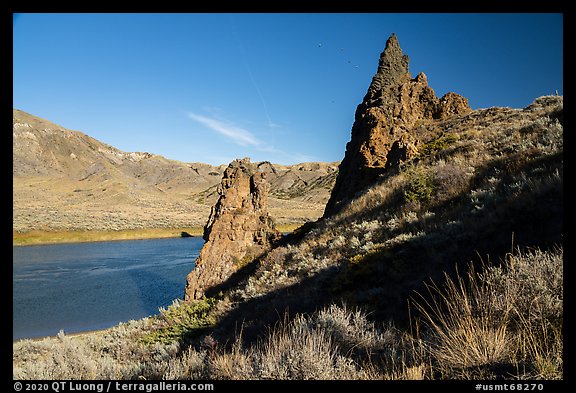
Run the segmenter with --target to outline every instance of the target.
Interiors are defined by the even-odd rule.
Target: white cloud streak
[[[273,162],[280,158],[284,162],[289,165],[309,161],[315,161],[314,157],[309,156],[298,153],[288,153],[260,140],[249,131],[234,125],[229,122],[220,120],[215,118],[192,113],[188,113],[189,118],[201,124],[209,129],[218,133],[224,136],[236,144],[251,149],[253,154],[258,155],[257,153],[264,153],[273,156],[265,159]],[[268,128],[282,128],[279,124],[269,123]],[[247,152],[242,154],[251,154]]]
[[[200,123],[212,130],[217,132],[233,141],[235,143],[241,146],[261,146],[263,143],[250,132],[244,129],[221,121],[216,119],[192,113],[189,113],[188,116],[195,121]]]

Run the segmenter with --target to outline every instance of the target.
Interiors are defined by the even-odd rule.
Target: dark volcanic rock
[[[357,108],[350,141],[347,145],[345,157],[340,166],[336,183],[323,215],[328,216],[340,210],[342,206],[359,192],[375,182],[386,170],[414,157],[418,152],[420,141],[413,129],[420,122],[444,119],[452,116],[469,113],[471,109],[466,98],[454,93],[448,93],[439,100],[432,89],[428,85],[426,75],[422,72],[412,79],[408,69],[409,57],[403,54],[396,37],[393,33],[387,41],[386,46],[380,57],[378,69],[363,101]]]
[[[205,243],[195,263],[195,268],[188,274],[185,295],[185,300],[199,299],[205,296],[206,291],[225,282],[234,273],[267,250],[273,241],[281,236],[275,228],[272,220],[267,211],[267,204],[270,187],[266,179],[266,173],[259,170],[256,164],[252,164],[248,158],[233,161],[225,171],[218,192],[220,196],[218,202],[213,206],[207,223],[204,229],[204,237]]]

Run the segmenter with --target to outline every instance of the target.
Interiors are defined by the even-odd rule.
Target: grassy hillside
[[[412,330],[399,329],[390,324],[376,323],[360,308],[334,304],[308,314],[280,314],[278,321],[268,333],[249,344],[244,343],[241,330],[229,343],[216,340],[207,334],[192,347],[181,339],[197,332],[209,332],[217,322],[208,315],[218,300],[199,302],[194,305],[176,302],[157,317],[128,322],[108,330],[80,335],[67,336],[62,332],[55,337],[38,340],[22,340],[14,344],[13,379],[342,379],[381,379],[385,380],[422,379],[491,379],[496,377],[511,379],[562,379],[562,249],[545,253],[537,251],[522,255],[510,256],[503,267],[488,266],[479,276],[470,271],[467,277],[450,280],[442,287],[431,286],[431,295],[418,300],[413,309],[422,313],[420,325],[415,321]]]
[[[193,378],[238,379],[255,378],[310,379],[517,379],[562,379],[563,266],[562,235],[563,205],[563,97],[540,97],[525,109],[489,108],[440,122],[421,123],[417,129],[423,144],[419,156],[383,176],[338,213],[295,230],[261,258],[248,264],[228,281],[208,294],[208,299],[193,303],[178,302],[155,317],[132,322],[99,334],[15,343],[14,372],[20,378]]]
[[[105,238],[125,238],[124,234],[130,230],[136,237],[146,233],[173,231],[177,233],[191,227],[201,228],[205,224],[212,206],[218,198],[217,189],[226,165],[214,166],[201,163],[184,163],[146,152],[124,152],[80,132],[71,130],[19,110],[13,110],[13,238],[15,245],[35,234],[35,239],[54,239],[63,238],[73,242],[79,233],[90,233],[82,237],[97,238],[106,232]],[[261,170],[266,171],[271,184],[270,213],[279,225],[301,224],[321,216],[337,174],[337,163],[304,163],[288,166],[261,162]],[[69,236],[61,235],[66,232],[74,232]]]

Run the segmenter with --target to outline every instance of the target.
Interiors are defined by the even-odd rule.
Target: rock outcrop
[[[185,293],[185,301],[203,298],[207,291],[223,283],[242,267],[266,251],[274,240],[280,237],[280,233],[275,229],[273,222],[267,211],[267,204],[270,187],[266,179],[266,173],[255,164],[250,163],[248,157],[241,160],[234,160],[224,172],[221,183],[218,188],[219,199],[212,209],[204,231],[203,239],[206,241],[195,263],[195,268],[186,276],[187,283]]]
[[[408,70],[409,57],[403,54],[394,33],[387,40],[385,49],[380,56],[378,69],[362,102],[357,108],[349,142],[346,147],[345,157],[340,166],[336,183],[323,215],[328,216],[338,211],[356,194],[375,182],[386,170],[414,157],[418,152],[420,142],[418,136],[414,131],[415,126],[424,121],[442,120],[452,116],[469,113],[471,109],[466,98],[454,93],[448,93],[439,99],[428,85],[426,74],[420,73],[413,79]]]

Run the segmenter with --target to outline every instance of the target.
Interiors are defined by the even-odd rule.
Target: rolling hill
[[[213,166],[201,163],[184,163],[146,152],[124,152],[78,131],[73,131],[22,111],[13,109],[13,230],[20,233],[34,230],[53,231],[114,231],[130,229],[202,227],[205,223],[211,207],[217,199],[216,188],[227,165]],[[260,164],[261,170],[266,172],[271,186],[270,211],[278,224],[299,224],[320,217],[337,175],[337,163],[307,163],[286,166],[265,162]]]

